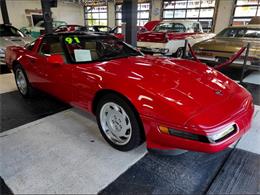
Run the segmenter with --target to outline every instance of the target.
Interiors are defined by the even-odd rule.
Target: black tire
[[[114,94],[110,94],[103,96],[99,101],[97,106],[96,115],[98,125],[101,133],[105,140],[114,148],[121,151],[128,151],[133,149],[140,145],[143,141],[143,129],[138,119],[139,119],[137,115],[131,105],[125,100],[118,95]],[[103,129],[101,124],[100,113],[102,108],[106,103],[110,103],[110,102],[118,105],[123,108],[126,113],[129,117],[130,123],[132,127],[132,131],[130,139],[125,145],[120,145],[116,144],[110,140],[110,139],[105,133]]]
[[[17,88],[21,95],[25,98],[29,98],[33,96],[34,92],[34,90],[29,81],[25,71],[24,70],[20,64],[16,64],[13,69],[13,71],[15,76],[15,80],[17,87]],[[18,79],[17,81],[18,75],[19,73],[17,72],[21,72],[24,75],[26,84],[26,91],[22,91],[20,87],[19,89],[18,83]]]
[[[180,48],[178,48],[178,49],[174,55],[176,58],[183,58],[184,54],[184,48],[182,47]]]

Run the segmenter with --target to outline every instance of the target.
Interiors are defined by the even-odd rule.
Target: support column
[[[47,34],[51,34],[53,33],[52,18],[51,7],[56,7],[57,5],[57,1],[51,0],[41,0],[41,4],[42,8],[43,16],[45,28],[45,33]]]
[[[10,24],[9,16],[8,13],[6,4],[6,0],[0,0],[1,11],[2,15],[3,23],[6,24]]]
[[[108,1],[107,5],[108,9],[108,26],[112,28],[115,27],[116,23],[115,25],[115,1]]]
[[[136,46],[137,44],[137,0],[125,0],[123,1],[122,10],[122,22],[125,23],[125,41],[133,46]]]

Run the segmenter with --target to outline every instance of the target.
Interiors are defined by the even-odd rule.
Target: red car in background
[[[46,92],[72,105],[93,113],[96,116],[100,131],[105,140],[112,146],[118,150],[125,151],[135,148],[145,140],[149,149],[156,149],[165,150],[178,148],[206,152],[215,152],[220,151],[239,139],[249,129],[254,111],[254,107],[250,93],[235,82],[212,68],[197,62],[179,59],[149,56],[145,56],[132,47],[111,35],[99,33],[86,33],[82,32],[70,33],[66,32],[42,36],[26,47],[11,46],[7,48],[6,57],[6,62],[13,71],[18,89],[23,97],[29,97],[36,88]]]
[[[216,34],[210,33],[204,33],[201,26],[200,22],[195,21],[183,20],[175,20],[171,21],[151,21],[144,26],[151,31],[138,34],[137,41],[137,46],[145,53],[157,54],[157,53],[169,56],[182,57],[184,53],[185,40],[188,40],[191,45],[213,37]]]

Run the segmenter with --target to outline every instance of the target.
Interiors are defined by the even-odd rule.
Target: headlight
[[[6,49],[4,48],[0,48],[0,54],[4,54]]]

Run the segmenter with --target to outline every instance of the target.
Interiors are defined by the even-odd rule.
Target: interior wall
[[[108,5],[108,26],[113,27],[111,28],[115,27],[116,24],[115,19],[116,18],[115,13],[115,1],[109,1],[107,7]]]
[[[219,0],[218,5],[216,18],[214,32],[217,33],[224,29],[225,28],[229,26],[231,18],[233,13],[233,9],[235,4],[235,0]]]
[[[41,1],[39,0],[7,0],[6,2],[9,15],[10,23],[11,21],[12,25],[18,28],[29,25],[25,15],[25,9],[41,9]],[[83,25],[84,23],[83,7],[79,5],[69,3],[65,3],[61,0],[59,0],[58,3],[58,7],[56,8],[52,8],[53,16],[54,20],[60,20],[65,21],[71,24],[78,24]],[[3,23],[2,16],[0,18],[0,23]]]

